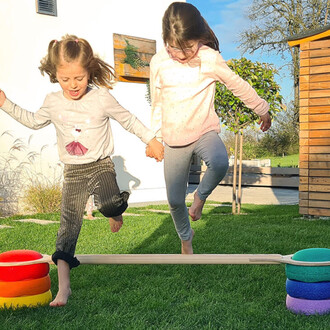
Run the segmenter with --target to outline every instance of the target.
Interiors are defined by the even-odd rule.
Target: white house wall
[[[38,68],[41,58],[46,55],[48,44],[52,39],[59,39],[66,34],[73,34],[86,39],[90,42],[95,52],[103,59],[114,66],[113,49],[113,33],[123,34],[156,40],[157,49],[162,48],[161,29],[161,21],[164,11],[172,1],[166,0],[92,0],[57,0],[57,17],[37,14],[34,0],[0,0],[0,38],[1,42],[0,61],[0,88],[4,90],[8,98],[23,107],[34,112],[41,106],[47,93],[59,90],[60,86],[49,82],[48,76],[42,76]],[[122,189],[130,188],[132,193],[129,202],[144,202],[166,200],[163,172],[163,163],[158,163],[153,159],[145,158],[145,145],[135,136],[127,132],[116,122],[112,122],[114,136],[115,150],[113,157],[117,167],[118,181]],[[27,142],[32,133],[30,149],[38,152],[46,145],[42,153],[42,161],[55,167],[59,161],[56,146],[56,136],[53,124],[38,131],[33,131],[23,126],[4,113],[0,110],[0,135],[7,130],[16,138],[21,138]],[[146,84],[141,84],[119,82],[111,92],[122,105],[136,115],[145,125],[150,126],[150,107],[145,97],[146,93]],[[5,153],[11,146],[9,136],[1,136],[0,141],[0,153]]]

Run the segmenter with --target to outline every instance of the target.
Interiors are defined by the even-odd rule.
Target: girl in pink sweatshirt
[[[220,122],[214,108],[214,100],[216,81],[222,83],[238,97],[250,108],[259,115],[262,131],[268,130],[271,125],[271,119],[268,112],[269,106],[267,102],[259,97],[254,89],[229,68],[219,51],[219,44],[216,36],[198,10],[191,3],[175,2],[169,6],[164,15],[162,23],[164,48],[152,58],[150,66],[150,82],[152,106],[152,126],[158,139],[163,141],[165,146],[164,165],[164,170],[168,202],[177,233],[181,240],[181,253],[186,254],[193,254],[192,241],[194,233],[190,226],[189,215],[193,221],[200,219],[205,201],[225,175],[228,167],[228,158],[224,144],[218,134],[220,130]],[[191,160],[193,154],[200,156],[207,166],[207,170],[194,195],[194,200],[188,211],[185,202],[185,198]],[[153,156],[151,150],[147,146],[146,155]]]

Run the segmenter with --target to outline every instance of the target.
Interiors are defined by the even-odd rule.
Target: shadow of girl
[[[131,188],[135,189],[136,188],[140,185],[141,181],[139,179],[128,172],[127,171],[124,158],[120,156],[114,156],[113,155],[112,160],[115,165],[116,174],[117,178],[117,182],[119,187],[122,191],[126,191],[130,193],[131,193]],[[133,184],[130,183],[133,182]]]

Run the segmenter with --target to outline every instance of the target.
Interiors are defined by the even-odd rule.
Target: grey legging
[[[224,145],[220,137],[214,130],[205,134],[195,142],[189,145],[181,147],[171,147],[165,144],[164,170],[167,194],[168,201],[171,213],[177,233],[181,240],[189,240],[191,236],[191,230],[188,212],[185,202],[186,193],[191,161],[193,154],[197,155],[207,164],[207,169],[197,189],[197,194],[201,200],[205,200],[224,177],[228,168],[228,156]]]

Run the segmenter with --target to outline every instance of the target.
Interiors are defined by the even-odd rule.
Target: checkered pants
[[[53,255],[53,260],[56,264],[58,259],[62,259],[69,263],[71,268],[79,265],[79,262],[74,256],[76,245],[82,224],[85,207],[88,199],[90,195],[94,195],[95,205],[102,214],[107,217],[113,217],[121,215],[126,209],[128,205],[127,203],[129,192],[123,192],[121,194],[116,181],[116,174],[112,160],[109,157],[92,163],[73,165],[69,164],[64,166],[64,180],[62,194],[61,217],[60,227],[57,234],[56,247],[56,251]]]

